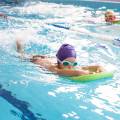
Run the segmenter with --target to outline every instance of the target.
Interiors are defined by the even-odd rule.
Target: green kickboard
[[[107,72],[103,73],[99,73],[86,75],[76,76],[70,77],[71,80],[84,82],[87,81],[91,81],[100,79],[111,78],[113,77],[113,73],[111,72]]]

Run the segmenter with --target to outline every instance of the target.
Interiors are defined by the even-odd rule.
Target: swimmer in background
[[[105,21],[108,23],[113,23],[111,24],[118,23],[119,22],[120,24],[120,19],[117,18],[114,12],[114,11],[109,10],[107,11],[106,11],[104,15],[105,15]]]
[[[7,15],[3,14],[5,13],[0,13],[0,18],[2,18],[7,19]]]
[[[77,20],[73,20],[76,22],[86,22],[95,24],[103,22],[115,24],[116,22],[116,24],[119,23],[120,25],[120,19],[118,18],[117,17],[114,11],[110,10],[107,10],[104,14],[104,18],[94,17],[84,17],[84,19],[80,20],[75,21]]]
[[[21,54],[20,55],[21,58],[30,60],[31,62],[38,65],[43,68],[47,69],[47,70],[59,75],[68,76],[78,76],[82,75],[91,74],[102,72],[105,70],[100,66],[99,65],[89,66],[83,66],[85,67],[78,66],[78,65],[77,61],[76,56],[77,58],[75,48],[71,45],[67,44],[63,44],[59,49],[57,52],[56,57],[56,62],[53,62],[53,58],[47,57],[48,56],[38,55],[31,55],[29,56],[24,54],[24,51],[20,42],[21,41],[18,41],[16,42],[17,52]]]

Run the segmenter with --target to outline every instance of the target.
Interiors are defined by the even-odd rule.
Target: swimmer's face
[[[105,21],[108,22],[114,22],[116,19],[116,17],[113,12],[106,12],[105,15]]]
[[[59,67],[62,69],[72,69],[76,67],[77,65],[76,58],[72,57],[70,57],[62,61],[58,61],[60,62]]]

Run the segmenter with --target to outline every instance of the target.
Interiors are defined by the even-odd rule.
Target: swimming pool
[[[99,3],[103,5],[94,6],[88,2],[81,2],[82,4],[72,4],[68,2],[66,3],[60,4],[49,2],[51,3],[36,1],[28,1],[30,2],[21,3],[17,5],[1,5],[0,12],[5,12],[8,16],[8,20],[0,19],[0,57],[1,55],[0,64],[0,119],[3,120],[95,120],[120,120],[120,71],[119,73],[120,65],[120,56],[119,47],[113,45],[92,37],[69,30],[64,29],[56,27],[52,24],[71,27],[78,29],[82,29],[83,28],[90,31],[94,33],[103,34],[110,36],[119,36],[119,25],[115,25],[111,26],[104,23],[95,23],[83,21],[79,20],[97,17],[95,18],[103,18],[102,13],[107,9],[111,9],[115,10],[119,17],[120,8],[118,7],[120,4]],[[57,50],[59,46],[63,43],[69,43],[75,45],[79,57],[79,61],[81,65],[87,65],[91,63],[97,63],[107,65],[109,69],[115,69],[115,73],[113,79],[109,79],[83,83],[78,83],[71,81],[67,78],[55,75],[43,70],[37,66],[27,61],[22,61],[17,57],[17,53],[15,49],[15,39],[21,39],[25,45],[25,49],[27,53],[36,54],[45,54],[55,56]]]

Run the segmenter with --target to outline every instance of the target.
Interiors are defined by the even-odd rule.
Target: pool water
[[[116,4],[113,4],[112,7],[107,2],[107,6],[95,7],[87,6],[87,1],[85,5],[81,5],[63,4],[51,3],[36,1],[30,1],[14,5],[8,4],[1,4],[0,11],[6,13],[8,16],[8,20],[1,18],[0,21],[0,78],[0,120],[95,120],[120,120],[120,71],[119,73],[120,65],[120,56],[119,47],[105,41],[101,41],[100,39],[96,39],[95,36],[90,36],[74,31],[54,26],[56,25],[78,29],[82,30],[82,29],[90,31],[91,33],[95,33],[104,35],[108,35],[110,37],[118,37],[119,35],[120,25],[107,25],[103,22],[99,22],[103,17],[103,12],[109,8],[115,10],[119,18],[119,8],[115,8]],[[26,53],[31,54],[38,54],[49,55],[55,57],[56,52],[62,43],[67,43],[71,44],[76,47],[78,58],[80,65],[99,64],[104,65],[107,69],[112,70],[114,69],[114,77],[109,79],[105,79],[99,80],[93,82],[79,83],[72,81],[67,77],[63,77],[56,75],[52,74],[48,71],[45,71],[34,64],[27,61],[23,61],[17,57],[19,55],[16,51],[15,43],[16,39],[20,39],[24,45]],[[97,22],[90,22],[96,18]],[[89,19],[90,21],[84,21]]]

